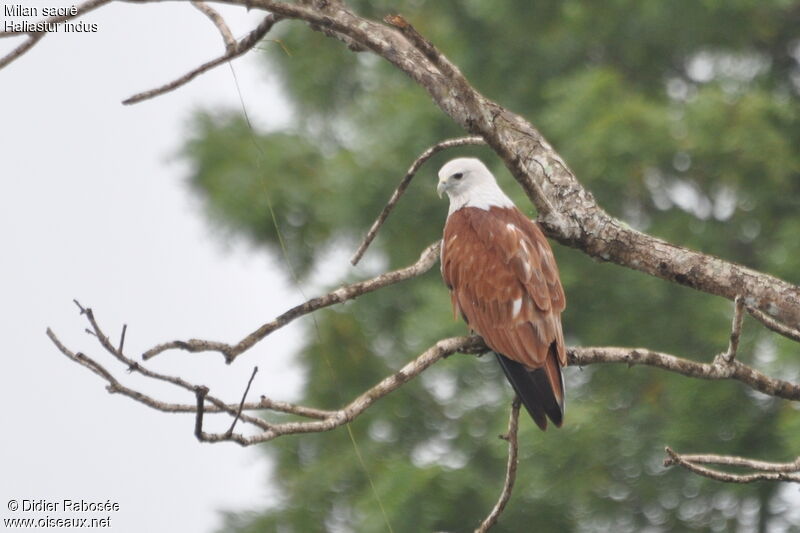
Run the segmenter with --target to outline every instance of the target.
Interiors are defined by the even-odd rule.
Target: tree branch
[[[711,380],[737,380],[760,392],[772,396],[794,401],[800,401],[800,385],[767,376],[759,371],[736,360],[726,363],[719,354],[712,363],[702,363],[643,348],[599,347],[569,347],[567,351],[569,364],[581,366],[598,363],[622,363],[632,366],[639,364],[656,367],[690,377]]]
[[[235,418],[241,411],[266,409],[315,419],[319,422],[296,423],[273,425],[258,418],[242,415],[242,420],[266,430],[264,434],[242,441],[231,436],[232,440],[245,444],[263,442],[287,434],[330,430],[352,420],[378,399],[395,390],[440,359],[453,353],[481,353],[488,349],[478,335],[441,340],[398,372],[389,376],[344,407],[334,412],[270,400],[262,395],[261,402],[233,404],[227,404],[207,393],[203,396],[213,405],[203,409],[208,412],[226,413]],[[800,400],[800,386],[781,380],[771,378],[740,362],[725,363],[720,360],[721,356],[711,364],[698,363],[671,355],[640,348],[594,347],[578,348],[568,348],[569,364],[581,366],[598,363],[644,364],[692,377],[711,380],[734,379],[766,394],[795,401]],[[47,334],[61,352],[72,360],[94,372],[108,383],[107,390],[112,393],[120,393],[157,410],[168,412],[197,412],[196,406],[162,402],[122,385],[112,374],[96,361],[81,353],[74,353],[64,346],[49,328]],[[92,333],[103,347],[130,370],[152,379],[170,383],[196,395],[199,386],[179,378],[158,373],[127,357],[111,344],[99,326],[91,309],[81,308],[89,321]],[[226,440],[223,434],[209,436],[210,440]]]
[[[359,247],[351,259],[351,264],[355,266],[360,260],[375,237],[380,228],[398,202],[421,166],[434,155],[443,150],[448,148],[467,145],[481,145],[485,143],[481,137],[472,136],[446,140],[438,143],[430,147],[421,154],[412,164],[385,206],[367,233]]]
[[[266,432],[244,440],[229,435],[230,439],[245,444],[261,442],[286,434],[327,431],[352,420],[378,399],[393,391],[440,359],[455,352],[480,353],[488,349],[479,336],[474,335],[441,340],[393,375],[389,376],[344,407],[335,411],[327,411],[270,400],[264,397],[257,403],[227,404],[210,395],[203,395],[215,408],[214,412],[224,412],[234,417],[243,410],[268,409],[316,419],[316,421],[272,425],[258,418],[241,415],[242,420],[254,424]],[[598,347],[572,348],[567,350],[570,364],[582,366],[597,363],[645,364],[691,377],[713,380],[731,379],[739,381],[765,394],[795,401],[800,400],[800,385],[770,377],[736,360],[725,362],[720,353],[710,365],[640,348]],[[149,406],[163,411],[184,412],[196,412],[196,408],[186,405],[163,403],[124,386],[97,362],[80,353],[74,354],[61,343],[52,331],[48,329],[48,335],[61,352],[74,361],[88,368],[108,382],[108,392],[119,392]],[[195,395],[199,386],[177,377],[160,374],[129,358],[111,344],[108,338],[100,328],[91,309],[78,305],[91,324],[90,331],[104,348],[130,370],[152,379],[170,383]],[[228,440],[224,434],[212,435],[210,441]]]
[[[730,364],[736,356],[738,349],[743,319],[744,302],[740,296],[737,296],[734,301],[734,311],[728,348],[721,356],[722,360],[726,363]]]
[[[260,341],[269,334],[298,318],[322,308],[352,300],[364,294],[420,275],[428,271],[438,259],[440,242],[436,241],[424,250],[416,263],[400,269],[382,274],[371,279],[343,286],[323,296],[311,299],[285,312],[274,320],[263,325],[236,344],[232,345],[220,342],[195,339],[184,341],[176,340],[158,345],[146,351],[141,358],[147,360],[167,350],[178,349],[192,352],[215,351],[223,354],[227,363],[231,363],[236,357]]]
[[[770,317],[761,311],[749,306],[745,306],[745,308],[751,316],[760,321],[766,327],[771,330],[796,342],[800,342],[800,331],[796,329],[787,326]]]
[[[172,376],[153,371],[145,367],[136,361],[127,357],[111,343],[108,337],[102,330],[96,320],[92,308],[85,308],[76,301],[76,305],[81,309],[81,314],[85,315],[92,329],[86,330],[92,334],[106,351],[127,367],[128,372],[135,372],[154,380],[165,382],[193,393],[198,387],[177,376]],[[100,365],[83,354],[73,354],[60,343],[54,333],[48,327],[47,334],[64,355],[89,368],[109,382],[109,392],[120,392],[144,403],[162,403],[146,398],[143,394],[125,387]],[[214,396],[208,395],[207,399],[221,412],[226,412],[230,415],[235,417],[237,413],[237,407],[226,404]],[[260,419],[246,415],[242,415],[241,419],[265,429],[270,425]],[[162,407],[167,407],[166,403]]]
[[[233,38],[227,26],[217,12],[221,26],[217,22],[215,18],[209,15],[218,27],[223,35],[226,46],[226,53],[219,57],[207,62],[178,78],[159,87],[146,91],[138,93],[126,99],[121,103],[128,105],[138,103],[166,93],[176,89],[189,82],[199,75],[244,54],[252,48],[271,30],[275,23],[280,21],[281,17],[271,14],[266,16],[258,26],[239,41],[228,41]],[[193,5],[205,5],[198,2],[193,2]],[[216,13],[214,10],[205,6],[210,12]]]
[[[696,474],[719,481],[731,483],[749,483],[759,481],[787,481],[800,483],[800,457],[789,463],[774,463],[766,462],[734,456],[725,456],[709,454],[703,455],[681,455],[666,446],[665,450],[668,456],[664,461],[664,466],[679,465]],[[736,474],[700,466],[702,464],[713,464],[740,467],[754,470],[757,472],[745,474]]]
[[[258,371],[258,367],[256,365],[253,370],[249,379],[241,400],[235,417],[230,427],[227,432],[228,434],[232,434],[237,422],[241,417],[241,416],[245,402],[254,378]]]
[[[45,332],[60,352],[73,361],[97,374],[108,383],[106,388],[109,393],[119,393],[158,411],[170,413],[197,413],[196,405],[163,402],[143,393],[122,385],[114,376],[99,363],[83,353],[74,353],[65,346],[49,327]],[[296,405],[291,403],[272,400],[262,395],[259,402],[240,403],[243,411],[262,410],[268,410],[310,418],[323,419],[330,416],[333,412]],[[227,413],[232,415],[237,412],[239,406],[235,404],[227,404],[222,407],[214,405],[205,407],[205,411],[209,413]],[[142,365],[134,362],[139,370],[144,369]]]
[[[147,406],[159,411],[173,413],[196,413],[195,405],[170,403],[157,400],[150,396],[123,385],[107,370],[99,363],[81,352],[75,353],[65,347],[49,327],[46,332],[48,336],[57,348],[68,358],[98,375],[108,383],[106,388],[109,393],[119,393]],[[285,412],[287,408],[282,405],[277,406],[282,408],[273,407],[272,402],[266,401],[256,403],[244,404],[243,410],[268,409]],[[206,408],[206,412],[235,414],[238,406],[234,404],[228,404],[221,407],[213,406]],[[148,377],[158,378],[144,374]],[[138,365],[140,370],[142,365]]]
[[[45,36],[44,31],[40,33],[30,34],[27,39],[8,54],[0,59],[0,69],[6,66],[25,53],[30,49],[37,44],[40,39]],[[6,36],[9,34],[0,34],[0,36]]]
[[[75,301],[81,313],[87,317],[91,327],[89,331],[105,349],[129,369],[150,378],[170,383],[195,394],[195,437],[202,442],[232,441],[244,446],[266,442],[285,435],[329,431],[348,423],[358,417],[375,402],[396,390],[441,359],[455,352],[480,353],[487,349],[480,336],[460,337],[441,340],[401,368],[358,396],[347,405],[335,411],[324,411],[306,407],[272,402],[263,397],[258,405],[247,405],[245,401],[257,369],[253,371],[238,407],[231,406],[210,395],[208,386],[190,384],[181,378],[156,373],[127,357],[122,352],[127,326],[123,327],[118,347],[113,346],[96,321],[92,310]],[[623,362],[630,365],[639,363],[652,365],[689,376],[707,379],[736,379],[764,393],[795,400],[800,399],[800,386],[768,377],[733,358],[741,330],[743,303],[737,298],[728,350],[717,355],[712,364],[703,364],[648,350],[615,348],[574,348],[567,350],[571,364],[589,364],[599,362]],[[681,456],[666,447],[669,456],[664,465],[677,464],[697,474],[726,482],[746,483],[759,480],[800,481],[800,457],[793,463],[780,464],[758,462],[743,458],[719,456]],[[517,397],[512,406],[506,438],[509,444],[508,458],[504,484],[498,501],[476,531],[485,532],[496,524],[510,498],[515,479],[518,460],[517,432],[520,403]],[[97,362],[81,353],[72,354],[48,328],[48,335],[62,353],[106,380],[108,392],[120,392],[155,409],[191,412],[192,406],[170,405],[123,386],[114,376]],[[313,420],[272,423],[242,413],[249,408],[268,408],[302,416]],[[234,418],[230,428],[222,434],[203,431],[204,417],[207,410],[226,413]],[[734,474],[705,467],[703,463],[722,464],[747,467],[759,471],[749,474]],[[258,428],[259,432],[250,436],[233,432],[239,419]],[[435,244],[428,247],[420,259],[436,248]]]
[[[230,29],[222,16],[215,10],[202,1],[193,0],[190,4],[207,16],[218,29],[224,41],[226,50],[229,53],[236,49],[237,44]]]
[[[516,478],[516,474],[518,463],[518,429],[519,415],[521,403],[517,396],[512,403],[508,424],[508,430],[506,434],[498,436],[508,442],[508,457],[504,485],[499,498],[495,505],[489,514],[475,531],[475,533],[484,533],[496,524],[500,515],[504,510],[510,498]]]
[[[225,403],[210,394],[208,386],[192,384],[180,378],[157,373],[117,351],[100,328],[91,309],[80,307],[92,326],[93,334],[104,349],[126,366],[128,370],[152,379],[170,383],[193,394],[196,400],[195,405],[166,403],[124,386],[108,371],[93,359],[81,353],[72,353],[48,327],[47,334],[55,345],[64,355],[98,375],[108,383],[107,390],[111,393],[120,393],[148,406],[166,412],[195,412],[195,434],[199,440],[206,442],[233,441],[244,446],[266,442],[285,435],[329,431],[345,424],[359,416],[375,402],[404,385],[441,359],[457,352],[473,353],[486,349],[478,336],[448,338],[439,341],[401,368],[358,396],[345,406],[335,411],[327,411],[294,405],[284,402],[274,402],[263,397],[258,404],[248,404],[243,401],[238,405]],[[257,427],[261,432],[251,436],[232,432],[232,428],[223,433],[208,433],[202,430],[205,412],[224,413]],[[241,413],[249,409],[270,409],[315,419],[311,421],[273,423]],[[205,404],[206,400],[211,403],[208,408]]]

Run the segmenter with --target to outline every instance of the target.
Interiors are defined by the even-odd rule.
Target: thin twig
[[[241,416],[242,412],[246,399],[248,393],[252,384],[253,380],[255,376],[258,371],[258,367],[255,366],[250,377],[245,390],[242,397],[236,416],[226,434],[232,434],[236,424]]]
[[[97,361],[82,353],[74,353],[64,346],[52,330],[48,328],[46,334],[58,349],[71,360],[87,368],[107,381],[107,389],[109,393],[119,393],[158,411],[170,413],[196,413],[196,405],[164,402],[157,400],[150,396],[125,386]],[[261,410],[265,409],[288,414],[292,414],[308,418],[323,419],[332,416],[333,411],[316,409],[285,402],[272,400],[262,395],[259,402],[245,402],[241,411]],[[221,408],[214,405],[207,405],[204,409],[206,413],[237,413],[238,404],[228,404]],[[143,367],[139,365],[138,371]]]
[[[91,308],[84,308],[79,302],[75,301],[76,305],[80,308],[92,327],[93,334],[98,340],[104,349],[127,367],[130,372],[136,372],[146,377],[171,384],[194,393],[197,386],[177,376],[172,376],[156,372],[147,368],[141,364],[118,351],[100,327]],[[236,407],[231,407],[220,399],[208,394],[206,399],[220,409],[232,416],[236,416]],[[241,419],[267,430],[271,425],[260,418],[242,414]]]
[[[753,307],[746,305],[745,307],[749,314],[758,320],[771,330],[796,342],[800,342],[800,331],[774,319],[765,313]]]
[[[236,48],[236,41],[229,27],[222,16],[217,11],[206,4],[205,2],[195,0],[191,2],[192,6],[199,10],[208,17],[217,28],[222,36],[225,45],[226,51],[230,52]]]
[[[508,457],[504,485],[498,500],[490,513],[475,531],[475,533],[484,533],[496,524],[499,517],[505,508],[511,496],[516,477],[516,473],[518,464],[518,426],[521,401],[517,396],[512,403],[511,411],[509,417],[507,434],[499,436],[508,442]]]
[[[126,335],[127,328],[127,324],[123,324],[122,330],[121,332],[120,339],[117,351],[120,353],[123,353],[124,344]]]
[[[200,441],[204,441],[203,423],[204,409],[204,404],[205,398],[209,391],[208,387],[202,386],[195,387],[196,401],[195,437]]]
[[[720,355],[722,359],[725,363],[731,363],[735,357],[738,349],[741,333],[743,318],[744,302],[742,296],[737,296],[734,301],[734,313],[732,321],[731,332],[727,351]]]
[[[227,50],[225,54],[217,58],[207,62],[178,78],[159,87],[136,94],[124,100],[122,104],[129,105],[153,98],[181,87],[199,75],[244,54],[259,42],[282,17],[271,13],[265,17],[257,27]]]
[[[0,58],[0,70],[16,59],[24,54],[30,49],[37,44],[40,39],[44,37],[45,33],[40,33],[36,34],[30,34],[27,39],[8,54]]]
[[[759,481],[787,481],[800,483],[800,456],[792,463],[768,463],[735,456],[703,455],[681,455],[666,446],[665,450],[668,456],[664,461],[664,466],[679,465],[696,474],[719,481],[731,483],[749,483]],[[743,474],[735,474],[721,471],[702,466],[698,463],[719,464],[749,468],[758,471],[753,473]]]
[[[271,333],[298,318],[322,308],[352,300],[364,294],[377,290],[386,286],[418,276],[428,271],[439,258],[439,243],[438,241],[425,248],[416,263],[400,269],[382,274],[371,279],[343,286],[323,296],[311,299],[287,311],[272,321],[264,324],[236,344],[232,345],[226,343],[196,339],[185,341],[176,340],[158,345],[144,352],[142,359],[147,360],[167,350],[178,349],[193,352],[215,351],[224,355],[226,362],[230,363],[239,355],[250,348]]]
[[[82,315],[86,314],[86,310],[80,303],[77,299],[72,299],[73,303],[77,306],[79,310],[81,315]]]
[[[375,237],[380,228],[387,218],[407,188],[421,166],[436,153],[448,148],[467,145],[480,145],[485,143],[482,137],[476,136],[469,136],[442,141],[430,147],[421,154],[412,164],[375,221],[373,223],[356,252],[350,260],[352,265],[356,265],[360,260]]]
[[[739,467],[748,468],[761,471],[770,472],[793,472],[800,471],[800,456],[790,463],[781,463],[769,462],[735,456],[728,456],[713,454],[679,454],[685,461],[702,464],[712,464]]]

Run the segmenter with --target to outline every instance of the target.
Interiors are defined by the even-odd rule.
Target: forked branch
[[[263,395],[259,402],[245,402],[245,398],[238,404],[224,402],[210,394],[206,386],[190,383],[179,377],[159,373],[128,357],[123,352],[125,327],[118,346],[114,346],[99,325],[91,309],[85,308],[76,302],[82,314],[86,316],[90,326],[88,330],[106,351],[124,365],[127,370],[151,379],[171,384],[196,396],[202,392],[202,411],[227,414],[257,427],[263,433],[250,437],[228,433],[211,434],[203,433],[203,440],[213,441],[232,440],[246,445],[267,441],[286,434],[327,431],[353,420],[377,400],[395,390],[442,358],[453,353],[482,353],[488,349],[479,336],[459,337],[441,340],[396,372],[360,395],[347,405],[337,410],[331,411],[272,400]],[[726,362],[720,353],[712,363],[701,363],[641,348],[595,347],[568,348],[569,364],[581,366],[598,363],[644,364],[696,378],[715,380],[729,379],[738,381],[762,393],[794,401],[800,401],[800,385],[768,376],[737,360]],[[62,353],[74,361],[90,370],[107,382],[107,391],[125,395],[154,409],[169,412],[198,413],[197,405],[166,403],[124,385],[100,363],[82,353],[74,353],[63,345],[54,333],[48,329],[47,334]],[[242,413],[254,410],[269,410],[300,416],[314,421],[274,424]]]
[[[758,481],[787,481],[800,483],[800,455],[794,461],[787,463],[772,463],[735,456],[726,456],[710,454],[679,454],[667,446],[665,450],[668,456],[664,461],[664,466],[678,465],[696,474],[719,481],[731,483],[750,483]],[[707,464],[719,465],[749,470],[747,473],[734,473],[706,467]]]
[[[440,243],[436,241],[424,250],[416,263],[400,269],[384,273],[371,279],[343,286],[323,296],[311,299],[285,312],[271,322],[266,323],[234,345],[220,342],[197,339],[192,339],[185,341],[176,340],[158,345],[146,351],[142,357],[147,360],[167,350],[176,349],[194,352],[215,351],[223,354],[227,363],[231,363],[234,359],[273,332],[300,317],[325,307],[355,299],[359,296],[420,275],[428,271],[438,260]]]
[[[108,337],[100,327],[91,309],[78,305],[92,327],[88,329],[105,350],[125,366],[129,372],[134,372],[151,379],[168,383],[195,395],[195,404],[170,404],[125,386],[110,372],[94,359],[82,353],[74,353],[65,346],[49,328],[47,334],[58,349],[67,357],[90,370],[107,382],[107,390],[111,393],[120,393],[148,406],[162,411],[195,413],[195,433],[202,442],[233,441],[245,446],[268,441],[285,435],[328,431],[348,423],[360,415],[374,403],[416,377],[436,362],[456,352],[474,353],[486,349],[479,337],[458,337],[440,340],[397,371],[391,374],[338,410],[328,411],[272,401],[263,396],[261,402],[248,404],[244,401],[252,380],[253,374],[241,402],[237,405],[223,402],[211,394],[209,386],[190,383],[182,378],[156,372],[129,358],[120,350],[109,342]],[[204,414],[208,412],[225,413],[234,418],[234,423],[239,420],[256,427],[260,432],[250,436],[233,432],[234,426],[222,433],[208,433],[203,430]],[[299,416],[312,420],[272,423],[245,413],[243,411],[269,409]]]

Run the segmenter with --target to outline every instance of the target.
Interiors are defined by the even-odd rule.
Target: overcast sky
[[[120,510],[111,514],[111,530],[118,532],[167,531],[212,531],[220,524],[219,511],[262,507],[272,499],[265,482],[269,466],[260,451],[231,444],[200,444],[193,436],[193,416],[158,413],[121,396],[109,395],[98,377],[60,355],[44,334],[49,325],[70,348],[95,356],[127,384],[141,385],[82,331],[86,325],[71,299],[93,307],[102,326],[116,339],[123,323],[128,323],[127,350],[130,356],[166,339],[199,337],[233,342],[303,298],[263,253],[241,242],[229,242],[205,220],[200,202],[187,187],[185,163],[174,157],[187,134],[186,124],[194,108],[241,108],[231,70],[225,65],[173,93],[135,106],[121,106],[123,98],[169,80],[222,52],[221,38],[207,19],[187,4],[165,3],[149,5],[116,4],[96,10],[83,20],[98,24],[96,34],[50,34],[26,55],[0,72],[0,269],[2,356],[0,360],[0,392],[3,408],[0,448],[0,518],[69,516],[62,513],[11,513],[9,499],[118,501]],[[208,385],[216,395],[237,402],[255,363],[261,368],[251,390],[278,399],[293,399],[302,379],[290,356],[298,344],[299,330],[290,326],[228,367],[217,354],[166,353],[152,367]],[[248,112],[260,127],[274,127],[288,119],[288,110],[264,68],[258,68],[258,51],[234,63]],[[258,15],[241,13],[230,19],[237,37],[258,21]],[[194,396],[150,388],[168,399],[191,403]],[[45,1],[24,1],[27,6],[47,7],[71,4],[62,0]],[[0,39],[0,54],[21,42]],[[219,430],[230,422],[220,419]]]

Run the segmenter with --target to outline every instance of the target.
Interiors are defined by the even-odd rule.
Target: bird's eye
[[[463,178],[463,174],[462,172],[458,172],[458,173],[453,174],[453,176],[452,176],[454,179],[459,180]]]

